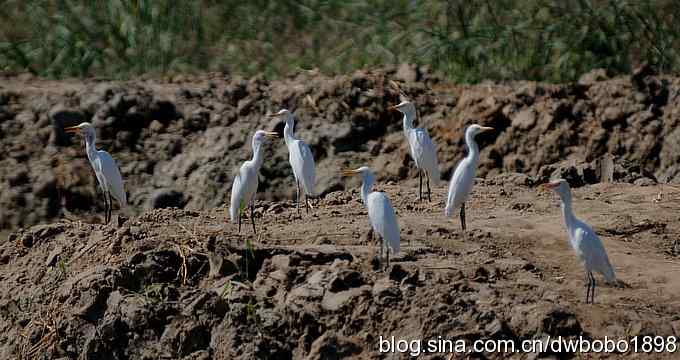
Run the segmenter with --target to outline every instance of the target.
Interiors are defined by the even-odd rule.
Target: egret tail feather
[[[615,272],[613,268],[610,264],[607,265],[609,265],[602,273],[607,283],[613,284],[617,284],[618,282],[617,278],[616,277]]]
[[[439,186],[441,183],[441,175],[438,166],[436,166],[431,170],[430,179],[432,183],[432,186]]]
[[[238,217],[242,206],[242,196],[239,190],[240,186],[240,177],[238,174],[234,179],[232,186],[232,189],[230,201],[230,207],[229,209],[230,219],[232,223],[236,223],[238,221]]]

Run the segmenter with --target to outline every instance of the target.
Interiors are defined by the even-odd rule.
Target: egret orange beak
[[[343,170],[342,172],[342,176],[345,177],[349,177],[355,175],[359,173],[359,171],[355,170]]]
[[[270,118],[275,118],[280,116],[280,114],[278,113],[273,113],[275,114],[270,114],[266,116]]]
[[[399,107],[396,105],[388,107],[388,110],[393,111],[399,111]]]
[[[483,132],[489,131],[493,131],[495,129],[492,127],[481,127],[480,131],[481,130]]]
[[[74,126],[70,127],[64,128],[64,131],[67,133],[74,133],[76,134],[80,132],[80,128],[77,126]]]
[[[275,132],[265,131],[264,134],[266,137],[271,138],[278,138],[279,136],[279,134]]]

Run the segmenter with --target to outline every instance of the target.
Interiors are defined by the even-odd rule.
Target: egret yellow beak
[[[480,131],[481,130],[482,132],[491,131],[495,129],[492,127],[481,127]]]
[[[279,134],[275,132],[273,132],[265,131],[264,134],[266,137],[271,138],[278,138],[279,136]]]
[[[71,126],[73,127],[68,127],[63,130],[67,133],[76,133],[76,134],[80,132],[80,128],[76,126]]]
[[[280,116],[280,114],[278,113],[273,113],[275,114],[270,114],[266,116],[270,118],[275,118]]]
[[[342,176],[345,177],[349,177],[355,175],[359,173],[357,170],[343,170],[342,172]]]
[[[547,183],[542,183],[544,184],[540,184],[538,187],[539,190],[554,189],[558,186],[559,186],[559,184]]]
[[[392,106],[388,107],[388,110],[393,111],[399,111],[399,109],[397,105]]]

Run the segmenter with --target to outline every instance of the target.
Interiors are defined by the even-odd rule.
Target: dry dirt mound
[[[598,182],[598,166],[592,163],[607,153],[616,158],[618,180],[644,183],[679,182],[680,132],[677,128],[679,79],[656,76],[646,67],[627,77],[601,81],[597,74],[584,76],[578,84],[550,85],[527,82],[460,86],[447,83],[418,68],[403,66],[398,69],[359,72],[334,78],[306,72],[280,81],[235,78],[218,74],[200,77],[118,82],[94,80],[54,82],[27,78],[6,78],[0,85],[0,167],[6,170],[0,173],[0,228],[15,228],[40,223],[53,218],[85,218],[102,211],[93,174],[89,168],[80,140],[67,137],[61,129],[87,119],[97,126],[100,147],[111,152],[121,166],[131,206],[125,210],[128,217],[146,209],[172,206],[194,210],[208,209],[225,203],[235,168],[250,155],[250,137],[257,128],[281,130],[282,125],[263,116],[284,106],[296,111],[298,136],[309,143],[317,159],[318,193],[344,189],[336,177],[340,166],[366,164],[373,167],[380,180],[401,180],[415,176],[401,130],[401,117],[385,110],[399,99],[396,91],[388,85],[391,79],[400,81],[405,92],[417,103],[420,116],[419,125],[427,128],[437,144],[443,176],[447,178],[456,162],[464,155],[463,128],[474,121],[497,128],[495,132],[480,136],[482,151],[481,176],[517,171],[532,176],[531,181],[542,181],[556,171],[576,179],[576,184]],[[292,197],[292,176],[285,147],[280,143],[269,146],[261,180],[261,196],[270,200]],[[541,168],[564,161],[563,167]]]
[[[552,337],[621,338],[646,335],[680,336],[678,254],[673,252],[680,235],[676,190],[669,187],[614,184],[589,185],[575,190],[576,212],[592,224],[602,236],[623,287],[598,286],[595,305],[585,306],[582,270],[565,239],[555,196],[535,191],[504,175],[478,182],[468,208],[469,234],[461,237],[457,223],[442,217],[445,188],[434,189],[432,204],[416,203],[416,182],[410,181],[399,185],[380,185],[396,207],[402,232],[402,252],[384,272],[379,269],[365,211],[356,190],[329,193],[311,213],[298,220],[291,202],[259,202],[256,213],[259,235],[253,236],[248,223],[240,236],[234,224],[224,224],[225,207],[204,211],[160,209],[104,225],[65,221],[14,232],[0,249],[0,358],[172,359],[284,359],[379,358],[379,336],[401,339],[501,339],[520,340]],[[512,354],[486,353],[483,358],[504,358]],[[513,354],[517,358],[535,358],[540,354]],[[442,359],[442,354],[423,354],[423,358]],[[673,358],[674,354],[656,354],[657,358]],[[570,358],[574,354],[557,354],[557,358]]]

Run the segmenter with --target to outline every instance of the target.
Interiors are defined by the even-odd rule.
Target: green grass
[[[0,70],[12,72],[28,71],[46,77],[93,76],[127,78],[141,74],[167,74],[209,71],[227,71],[248,76],[261,73],[270,78],[284,76],[302,69],[317,68],[326,73],[341,73],[360,68],[407,62],[425,65],[453,80],[465,82],[477,82],[485,79],[500,80],[527,79],[561,82],[575,80],[581,74],[594,68],[605,68],[613,74],[626,73],[638,63],[647,62],[666,72],[678,71],[678,35],[680,31],[680,9],[673,0],[448,0],[281,0],[227,1],[117,0],[104,1],[66,0],[0,0]]]

